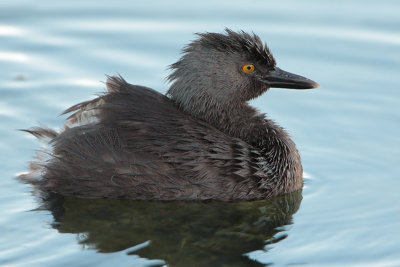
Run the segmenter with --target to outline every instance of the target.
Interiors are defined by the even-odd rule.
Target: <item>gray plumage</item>
[[[181,59],[170,67],[173,71],[169,78],[172,84],[166,96],[146,87],[129,84],[120,77],[110,77],[107,81],[108,92],[96,99],[78,104],[68,109],[65,113],[73,113],[67,120],[65,129],[60,133],[44,128],[35,128],[27,131],[39,138],[48,137],[52,146],[51,157],[43,162],[36,161],[31,164],[31,172],[22,176],[22,180],[38,185],[40,189],[66,195],[93,198],[122,198],[152,200],[200,200],[213,199],[227,201],[263,199],[295,191],[302,187],[302,168],[300,156],[294,143],[283,129],[246,103],[274,86],[303,89],[317,87],[316,82],[280,70],[267,46],[263,44],[258,36],[241,32],[237,33],[227,29],[225,34],[213,33],[199,34],[199,38],[187,46]],[[255,72],[245,73],[242,67],[247,64],[255,65]]]

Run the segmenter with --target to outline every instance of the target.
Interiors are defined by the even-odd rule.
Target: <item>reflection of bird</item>
[[[293,214],[299,209],[302,199],[302,191],[298,191],[268,200],[229,203],[213,201],[207,203],[197,202],[122,201],[106,199],[87,200],[70,197],[65,197],[55,194],[47,194],[41,203],[41,209],[49,210],[54,218],[53,228],[57,229],[60,233],[70,233],[77,234],[77,240],[85,248],[89,247],[101,253],[110,253],[124,250],[124,254],[136,254],[145,258],[166,260],[162,265],[175,266],[266,266],[250,259],[244,255],[252,251],[268,251],[271,246],[286,238],[287,234],[285,225],[292,224]],[[142,243],[151,239],[151,244],[146,247]],[[137,251],[139,243],[142,248]]]
[[[60,133],[44,128],[35,128],[27,131],[40,138],[48,137],[53,148],[50,159],[31,163],[32,172],[21,177],[25,181],[39,185],[41,189],[74,196],[167,200],[202,200],[207,199],[230,200],[246,200],[266,198],[294,191],[302,187],[302,169],[300,156],[293,142],[283,129],[248,105],[248,101],[260,95],[272,87],[303,89],[318,87],[316,83],[308,79],[280,70],[268,48],[262,43],[258,36],[226,30],[225,34],[211,33],[199,34],[199,38],[185,48],[183,57],[171,67],[173,71],[169,78],[172,84],[166,97],[149,88],[129,84],[119,77],[110,77],[107,82],[108,93],[91,101],[80,103],[68,109],[65,113],[74,112],[68,119],[66,128]]]

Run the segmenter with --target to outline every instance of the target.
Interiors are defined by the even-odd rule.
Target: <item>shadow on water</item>
[[[51,211],[54,218],[52,226],[61,233],[78,233],[78,242],[83,245],[97,250],[102,253],[107,253],[121,251],[150,240],[151,244],[143,248],[128,253],[151,259],[163,259],[170,266],[263,266],[259,263],[253,261],[243,254],[256,250],[266,249],[266,245],[278,242],[286,237],[286,234],[279,238],[273,237],[283,229],[281,227],[292,223],[292,216],[299,208],[302,199],[301,190],[287,195],[270,200],[231,203],[217,202],[153,202],[126,200],[93,199],[81,199],[51,195],[44,198],[42,208]]]

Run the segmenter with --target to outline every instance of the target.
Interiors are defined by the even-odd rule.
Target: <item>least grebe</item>
[[[47,138],[52,149],[43,153],[51,156],[46,159],[40,158],[30,164],[31,172],[22,176],[23,180],[36,185],[42,190],[67,195],[89,198],[121,198],[151,200],[204,200],[211,199],[227,201],[264,199],[299,190],[303,185],[301,159],[295,144],[284,129],[249,105],[248,101],[259,96],[272,87],[300,89],[317,88],[318,84],[308,79],[279,69],[270,51],[257,35],[227,30],[223,33],[203,33],[183,50],[183,56],[179,61],[171,65],[172,73],[168,78],[171,84],[166,96],[150,88],[130,84],[120,77],[109,77],[106,84],[109,91],[93,100],[77,104],[63,113],[72,113],[61,133],[44,127],[26,130],[39,138]]]

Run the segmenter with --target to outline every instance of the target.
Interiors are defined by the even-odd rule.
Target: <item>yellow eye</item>
[[[245,73],[249,74],[253,72],[254,72],[255,68],[256,67],[252,64],[247,64],[243,66],[242,69]]]

